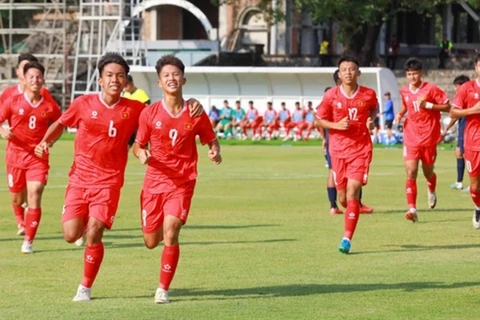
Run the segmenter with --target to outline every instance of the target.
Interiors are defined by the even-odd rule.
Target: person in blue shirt
[[[387,136],[390,140],[393,135],[392,128],[395,117],[393,101],[392,101],[390,92],[385,92],[384,96],[387,100],[385,104],[384,110],[382,113],[384,114],[385,118],[385,127],[387,131]]]
[[[210,110],[208,115],[213,128],[215,128],[217,125],[220,119],[220,111],[214,106],[212,106],[212,107]]]

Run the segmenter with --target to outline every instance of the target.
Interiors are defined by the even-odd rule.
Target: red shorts
[[[337,191],[338,190],[342,190],[346,188],[348,179],[356,180],[362,182],[363,185],[366,185],[368,181],[368,176],[370,163],[372,159],[371,154],[367,155],[361,156],[344,159],[337,158],[333,156],[331,157],[332,165],[333,176]]]
[[[480,151],[477,151],[465,150],[464,154],[465,162],[465,166],[468,173],[470,177],[476,177],[480,175]]]
[[[185,225],[188,217],[196,181],[194,180],[181,185],[173,191],[159,194],[151,194],[142,189],[141,196],[141,221],[143,233],[154,233],[162,227],[165,215],[172,215],[182,220]]]
[[[436,146],[424,147],[410,147],[404,146],[403,149],[403,153],[404,159],[405,161],[412,160],[421,160],[423,164],[428,165],[432,165],[435,163],[437,152],[437,148]]]
[[[43,166],[38,166],[27,169],[21,169],[7,164],[6,173],[7,171],[7,181],[10,193],[18,193],[22,191],[26,188],[26,182],[31,181],[40,182],[45,185],[47,184],[49,167],[47,165]]]
[[[77,218],[83,218],[85,225],[90,217],[92,217],[104,223],[107,229],[111,229],[114,221],[120,196],[120,189],[112,188],[82,188],[68,185],[66,190],[65,201],[62,213],[62,223]]]

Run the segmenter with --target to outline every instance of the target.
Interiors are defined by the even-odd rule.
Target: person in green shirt
[[[241,102],[237,100],[235,103],[235,109],[233,110],[234,116],[232,121],[225,126],[225,131],[229,131],[231,132],[236,128],[240,126],[241,124],[245,119],[246,112],[245,111],[241,106]]]
[[[233,135],[232,128],[230,125],[235,115],[235,114],[234,110],[230,107],[228,101],[224,99],[224,107],[221,109],[220,114],[220,120],[215,129],[216,133],[221,132],[223,129],[224,136],[225,138],[232,137]]]

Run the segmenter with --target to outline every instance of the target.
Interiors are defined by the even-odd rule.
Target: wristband
[[[427,109],[432,109],[433,107],[433,103],[427,102],[426,101],[425,106]]]

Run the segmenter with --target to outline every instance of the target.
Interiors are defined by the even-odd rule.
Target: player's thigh
[[[142,190],[140,198],[141,212],[141,219],[142,231],[144,235],[149,234],[154,234],[158,232],[163,226],[164,214],[163,207],[167,193],[155,194],[150,193],[144,190]]]
[[[68,185],[66,191],[64,205],[62,209],[62,229],[65,240],[69,242],[75,242],[83,233],[88,221],[88,203],[84,200],[85,189]]]
[[[168,194],[167,198],[165,200],[163,207],[164,212],[166,216],[170,215],[174,216],[178,218],[185,224],[188,218],[195,187],[196,181],[194,180],[186,183],[180,186],[174,191]]]
[[[7,178],[7,184],[10,192],[13,193],[19,193],[23,191],[26,187],[26,170],[15,167],[7,164],[6,170]]]
[[[372,158],[371,152],[364,155],[348,159],[346,167],[346,176],[349,181],[352,180],[357,181],[362,185],[366,185],[368,182],[368,177],[370,165]],[[353,182],[347,183],[353,185]]]
[[[420,157],[423,165],[428,167],[429,166],[433,166],[435,162],[437,154],[437,149],[436,145],[434,146],[424,147],[420,149]]]
[[[405,146],[404,144],[403,149],[403,157],[405,162],[409,161],[420,160],[422,151],[421,148],[414,147],[410,146]]]
[[[88,202],[88,214],[90,218],[94,218],[104,223],[107,229],[111,229],[112,225],[113,225],[118,206],[118,204],[120,197],[120,190],[116,188],[103,188],[99,189],[95,188],[90,188],[87,192],[86,198]]]
[[[477,151],[465,150],[464,156],[465,160],[465,167],[467,171],[469,176],[471,179],[480,176],[480,152]]]
[[[345,159],[335,158],[337,157],[331,157],[332,169],[333,179],[337,190],[341,190],[345,189],[347,185],[346,168],[346,164]]]

